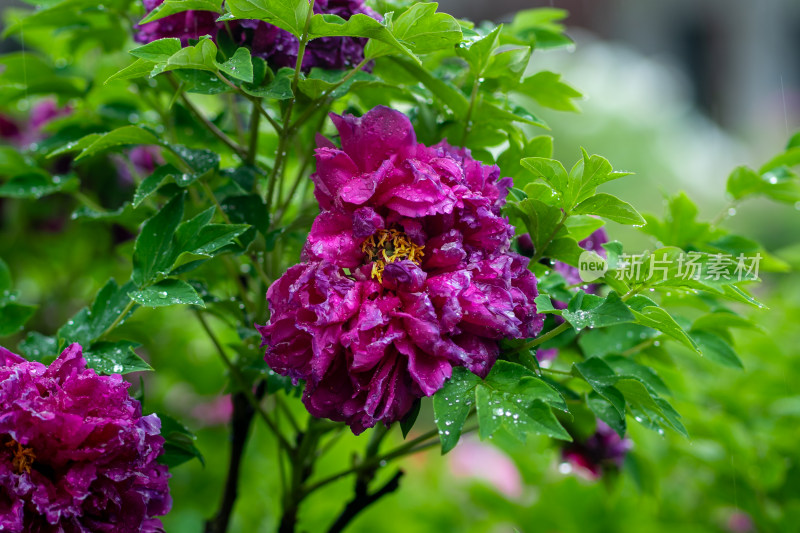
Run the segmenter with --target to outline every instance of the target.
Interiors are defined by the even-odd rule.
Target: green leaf
[[[106,150],[120,146],[129,145],[159,145],[160,141],[157,136],[145,129],[135,126],[124,126],[102,135],[96,138],[92,143],[85,147],[81,153],[75,160],[76,162]]]
[[[532,172],[538,178],[544,179],[559,195],[562,199],[570,197],[570,188],[569,177],[564,167],[559,161],[551,159],[539,157],[529,157],[521,160],[521,164]],[[561,203],[565,207],[571,207]]]
[[[197,293],[193,287],[184,281],[176,279],[166,279],[156,284],[134,291],[129,294],[132,299],[144,306],[151,307],[164,307],[183,304],[190,305],[197,305],[201,307],[205,307],[203,300]]]
[[[550,407],[540,400],[535,400],[521,404],[517,403],[516,399],[508,397],[502,394],[496,394],[489,389],[480,386],[476,392],[477,411],[481,438],[489,437],[502,428],[519,440],[525,442],[527,434],[532,433],[542,434],[550,437],[568,441],[572,439],[556,418]]]
[[[637,420],[653,428],[666,427],[671,427],[683,435],[688,436],[685,428],[680,421],[677,413],[666,401],[651,394],[639,380],[623,378],[615,383],[615,388],[622,393],[632,412]]]
[[[222,8],[222,0],[166,0],[154,9],[138,24],[143,24],[162,19],[169,16],[191,10],[198,11],[203,11],[220,12]]]
[[[172,238],[183,216],[185,193],[181,193],[172,198],[158,213],[144,223],[143,227],[134,247],[132,280],[140,287],[153,280],[160,274],[167,274],[175,256],[172,244]]]
[[[165,439],[164,448],[164,453],[157,458],[159,462],[172,468],[196,458],[200,461],[202,465],[205,465],[204,459],[200,451],[195,445],[196,437],[189,429],[172,417],[162,413],[158,413],[157,415],[161,422],[161,436]]]
[[[218,70],[216,59],[217,53],[217,48],[211,39],[201,39],[196,45],[183,48],[174,54],[165,62],[158,62],[150,76],[155,76],[164,72],[181,69],[185,69],[205,71],[216,73]]]
[[[224,63],[217,65],[220,71],[232,78],[252,84],[254,78],[253,65],[250,51],[246,48],[242,47],[237,49],[233,56]]]
[[[671,393],[667,386],[652,368],[640,364],[628,357],[616,355],[612,355],[604,359],[607,364],[612,367],[617,374],[623,377],[632,377],[640,381],[653,393],[660,395],[670,395]]]
[[[533,99],[542,106],[561,111],[579,111],[578,107],[572,100],[582,98],[582,94],[570,86],[562,82],[560,74],[547,71],[543,71],[537,73],[530,77],[526,78],[523,82],[513,89],[513,91]]]
[[[0,294],[9,291],[12,287],[12,278],[10,270],[7,264],[0,257]]]
[[[410,411],[400,422],[401,430],[404,440],[413,427],[416,421],[420,411],[421,405],[421,400],[417,399],[414,403]]]
[[[537,313],[545,314],[550,313],[560,314],[561,310],[555,309],[552,303],[550,296],[545,294],[541,294],[535,298],[534,301],[536,308]]]
[[[456,48],[457,54],[468,63],[471,71],[475,76],[481,76],[488,66],[493,52],[499,47],[499,36],[502,29],[502,25],[495,28],[488,34],[474,41],[470,44],[466,46],[460,46]]]
[[[632,311],[637,323],[662,332],[680,342],[695,352],[700,352],[698,346],[694,341],[683,329],[666,310],[655,305],[647,305],[638,309],[635,309],[637,297],[631,300]]]
[[[757,194],[765,190],[766,184],[760,175],[746,166],[739,166],[732,171],[728,178],[726,188],[727,192],[735,199],[739,199],[752,194]]]
[[[415,3],[397,18],[388,18],[386,22],[393,38],[407,47],[415,54],[424,54],[450,47],[462,40],[462,33],[460,24],[451,15],[444,13],[437,13],[438,3]],[[365,57],[374,58],[390,53],[398,47],[387,39],[382,39],[368,35],[355,35],[362,37],[369,37],[375,40],[365,48]],[[348,20],[348,24],[357,17],[371,18],[364,15],[354,15]]]
[[[116,342],[96,342],[83,354],[88,366],[100,374],[105,375],[120,374],[124,375],[133,372],[150,371],[154,369],[136,354],[135,350],[140,344],[127,341],[120,341]]]
[[[594,391],[612,405],[617,412],[618,416],[624,417],[626,403],[624,397],[620,391],[614,388],[619,378],[612,368],[603,360],[597,357],[591,357],[579,363],[574,363],[572,367],[572,374],[584,380],[591,386]]]
[[[4,298],[0,303],[0,337],[11,335],[19,332],[33,315],[38,307],[35,306],[22,304],[14,302]]]
[[[65,179],[57,176],[50,179],[40,174],[28,174],[15,177],[0,186],[0,197],[26,199],[38,199],[53,194],[61,192],[71,192],[77,190],[80,184],[79,180],[74,177]]]
[[[133,283],[129,282],[119,287],[114,279],[110,279],[97,294],[91,306],[83,308],[58,330],[58,337],[70,343],[77,342],[84,346],[88,346],[94,341],[102,336],[108,328],[112,325],[131,302],[127,292],[133,289]],[[123,319],[123,320],[133,312],[133,307]]]
[[[552,240],[547,246],[542,257],[547,257],[575,267],[579,266],[579,259],[581,255],[585,250],[579,246],[578,242],[574,239],[569,237],[560,237]]]
[[[596,416],[614,430],[620,437],[624,437],[627,428],[625,414],[620,412],[615,406],[595,391],[594,391],[587,396],[587,405]]]
[[[192,219],[181,224],[177,230],[175,247],[176,253],[189,253],[211,257],[219,250],[230,243],[237,237],[250,228],[248,224],[209,224],[217,208],[212,206]]]
[[[579,291],[569,303],[568,308],[562,312],[562,316],[576,329],[604,327],[634,321],[634,316],[631,311],[615,292],[610,292],[606,298],[602,298]]]
[[[489,437],[502,427],[518,439],[524,442],[528,433],[537,433],[565,440],[572,440],[569,435],[558,422],[551,410],[551,406],[567,412],[566,405],[561,394],[539,378],[530,370],[520,365],[502,360],[496,363],[484,382],[476,386],[476,402],[481,438]]]
[[[433,405],[435,421],[437,425],[442,446],[442,454],[446,453],[456,446],[471,409],[475,404],[475,388],[482,381],[479,377],[462,367],[454,367],[451,378],[445,384],[433,397]]]
[[[117,72],[105,80],[104,85],[116,80],[124,80],[148,77],[157,63],[143,59],[137,59],[135,62]]]
[[[347,20],[333,14],[315,14],[312,18],[309,33],[311,39],[332,36],[348,36],[372,39],[365,48],[365,58],[372,59],[389,54],[395,51],[407,56],[418,62],[419,61],[410,49],[396,38],[386,25],[364,14],[355,14]]]
[[[598,193],[577,205],[575,209],[575,213],[580,214],[586,214],[599,216],[622,224],[631,225],[644,225],[646,222],[638,212],[628,203],[612,195],[605,193]]]
[[[289,32],[298,38],[302,36],[310,6],[308,0],[226,0],[226,6],[237,19],[255,19],[262,20]]]
[[[55,359],[58,354],[58,340],[54,337],[49,337],[37,332],[30,332],[18,346],[19,350],[28,360],[41,362],[46,364]]]
[[[181,41],[177,38],[165,38],[156,40],[139,47],[132,49],[129,53],[138,59],[158,63],[166,62],[175,54],[181,50]]]
[[[496,79],[517,81],[523,74],[529,62],[531,55],[531,48],[527,46],[507,45],[501,46],[492,53],[489,64],[483,73],[483,77],[487,79]]]
[[[800,147],[792,147],[775,157],[762,166],[759,170],[759,174],[765,174],[780,167],[793,167],[800,164]]]
[[[294,73],[294,69],[284,67],[277,72],[274,78],[265,87],[253,87],[246,84],[241,87],[248,94],[260,98],[264,98],[278,100],[285,100],[293,97],[292,86],[292,80]]]
[[[578,241],[580,241],[588,237],[606,224],[600,219],[587,215],[572,215],[565,220],[565,226],[568,230],[571,237]]]
[[[703,356],[712,361],[721,365],[733,368],[743,369],[744,365],[731,346],[721,337],[712,331],[706,330],[693,330],[690,331],[691,338],[697,343]]]
[[[168,179],[180,174],[177,168],[168,164],[159,167],[149,176],[143,180],[137,188],[132,203],[133,207],[137,208],[150,196],[157,191],[160,186]]]
[[[563,215],[561,209],[530,198],[519,202],[509,202],[507,209],[510,215],[520,217],[532,240],[535,254],[539,254],[554,236],[557,230]]]
[[[465,95],[451,84],[433,75],[427,70],[418,64],[403,58],[394,57],[390,59],[420,82],[437,98],[446,106],[453,111],[457,118],[464,118],[468,112],[469,106],[469,101]]]
[[[376,82],[377,78],[363,71],[359,71],[343,84],[338,84],[348,75],[348,71],[332,71],[313,68],[307,76],[299,81],[299,88],[302,93],[314,100],[321,98],[324,94],[328,94],[331,98],[339,98],[345,94],[352,88],[354,84],[363,85]]]

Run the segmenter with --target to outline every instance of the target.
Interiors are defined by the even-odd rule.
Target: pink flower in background
[[[476,440],[467,438],[462,440],[458,446],[452,450],[448,456],[451,471],[454,476],[461,478],[470,478],[485,481],[499,492],[510,498],[519,498],[523,491],[523,482],[518,468],[510,458],[495,447]]]
[[[341,149],[323,138],[316,153],[315,194],[322,210],[312,226],[303,254],[305,262],[289,269],[267,292],[271,315],[268,325],[258,326],[267,347],[266,361],[274,371],[305,382],[304,403],[313,415],[347,422],[357,434],[381,421],[387,425],[404,417],[418,397],[433,395],[451,375],[453,366],[463,366],[484,377],[497,359],[500,339],[534,337],[541,329],[544,317],[535,312],[536,279],[527,268],[527,259],[509,250],[514,229],[500,213],[512,180],[500,179],[499,168],[474,160],[468,151],[443,143],[430,147],[417,143],[413,127],[405,114],[378,106],[362,117],[331,115],[340,133]]]
[[[171,508],[167,467],[155,461],[163,452],[164,439],[159,435],[161,424],[156,415],[142,416],[141,405],[127,394],[129,385],[120,375],[100,376],[87,367],[79,345],[73,343],[48,367],[36,362],[30,362],[0,347],[0,530],[14,532],[33,531],[162,532],[160,521],[154,517],[166,514]]]
[[[54,120],[72,114],[71,106],[59,107],[53,99],[45,99],[34,105],[27,118],[22,123],[10,117],[0,115],[0,139],[10,144],[23,148],[35,142],[42,140],[46,136],[42,130],[46,125]]]
[[[609,468],[621,469],[627,452],[633,447],[630,439],[621,437],[611,428],[601,420],[597,420],[597,428],[595,433],[583,442],[575,441],[565,446],[562,450],[562,457],[572,468],[590,479],[596,479],[602,476],[605,470]]]
[[[740,510],[736,510],[729,517],[726,524],[727,528],[730,533],[751,533],[756,531],[754,522],[749,514]]]

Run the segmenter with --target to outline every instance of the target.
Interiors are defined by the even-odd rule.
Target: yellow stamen
[[[11,448],[14,456],[12,461],[12,465],[18,474],[26,473],[30,473],[31,467],[36,457],[35,454],[31,448],[25,447],[12,438],[10,441],[6,443],[6,447]]]
[[[395,229],[379,230],[363,242],[361,248],[366,255],[369,261],[373,261],[371,273],[372,278],[382,282],[382,274],[386,264],[401,260],[409,260],[419,264],[424,256],[423,247],[411,242],[405,234]]]

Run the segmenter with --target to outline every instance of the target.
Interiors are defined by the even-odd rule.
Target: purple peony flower
[[[463,366],[484,377],[497,359],[500,339],[534,337],[542,328],[543,316],[536,313],[536,279],[527,268],[528,259],[509,251],[514,229],[500,213],[512,180],[500,179],[499,168],[474,161],[468,150],[455,148],[443,142],[431,148],[419,143],[408,117],[387,107],[377,107],[362,117],[331,115],[340,135],[342,149],[323,138],[316,153],[315,194],[322,211],[314,222],[303,253],[304,263],[291,267],[267,292],[271,315],[268,325],[259,326],[267,350],[266,360],[273,370],[296,380],[307,380],[303,401],[313,415],[346,422],[357,434],[381,421],[387,424],[405,417],[417,398],[434,394],[451,375],[453,366]]]
[[[164,38],[177,38],[181,40],[183,46],[187,46],[189,39],[198,39],[206,34],[216,38],[218,27],[216,22],[217,14],[209,11],[199,11],[191,10],[176,14],[139,26],[135,36],[136,42],[147,43]],[[145,10],[149,13],[162,4],[164,0],[143,0]]]
[[[144,43],[167,37],[179,37],[185,46],[189,39],[198,39],[206,34],[215,39],[220,32],[226,32],[233,42],[248,47],[253,55],[263,58],[274,68],[295,67],[299,50],[299,41],[293,34],[260,20],[239,20],[216,24],[217,13],[200,11],[186,11],[141,26],[136,36],[137,41]],[[340,70],[355,66],[364,59],[364,47],[368,39],[347,37],[325,37],[310,41],[306,47],[302,69],[307,72],[314,67],[333,70]],[[314,13],[335,15],[347,20],[355,14],[365,14],[380,21],[380,15],[365,5],[363,0],[315,0]],[[143,0],[148,13],[161,4],[164,0]]]
[[[621,438],[617,433],[601,420],[597,420],[597,431],[584,442],[572,442],[562,449],[562,456],[564,460],[580,473],[591,479],[596,479],[602,476],[606,468],[613,468],[618,469],[622,467],[625,457],[632,446],[632,442],[626,438]]]
[[[163,532],[160,520],[152,517],[166,514],[171,507],[167,467],[156,462],[163,449],[164,440],[159,434],[161,422],[156,415],[142,416],[140,404],[127,395],[128,384],[119,375],[102,377],[86,367],[80,345],[72,344],[48,367],[36,362],[30,362],[0,347],[0,530],[14,532]]]

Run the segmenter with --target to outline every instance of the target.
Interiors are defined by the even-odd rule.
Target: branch
[[[199,121],[215,136],[228,147],[236,153],[243,161],[247,161],[247,151],[231,139],[206,117],[202,113],[191,101],[172,76],[168,77],[171,84],[176,91],[180,91],[180,95],[183,102],[186,107],[195,117]]]
[[[360,480],[356,482],[356,490],[354,498],[347,504],[340,515],[328,531],[328,533],[341,533],[354,518],[361,512],[369,506],[384,496],[396,491],[399,487],[400,480],[404,474],[403,470],[398,470],[396,474],[385,484],[379,489],[373,493],[369,493],[367,483]]]
[[[229,370],[232,377],[241,388],[243,393],[258,414],[269,428],[275,434],[280,446],[291,452],[293,448],[285,438],[275,423],[269,417],[253,394],[251,389],[246,380],[239,370],[233,363],[216,337],[205,318],[199,310],[195,310],[195,314],[209,337],[216,348],[222,360]]]
[[[205,527],[205,533],[226,533],[237,496],[241,462],[255,410],[244,393],[234,393],[232,397],[233,406],[232,425],[232,441],[228,472],[225,487],[219,509],[214,518],[207,521]],[[262,399],[266,391],[263,381],[255,393],[256,400]]]

